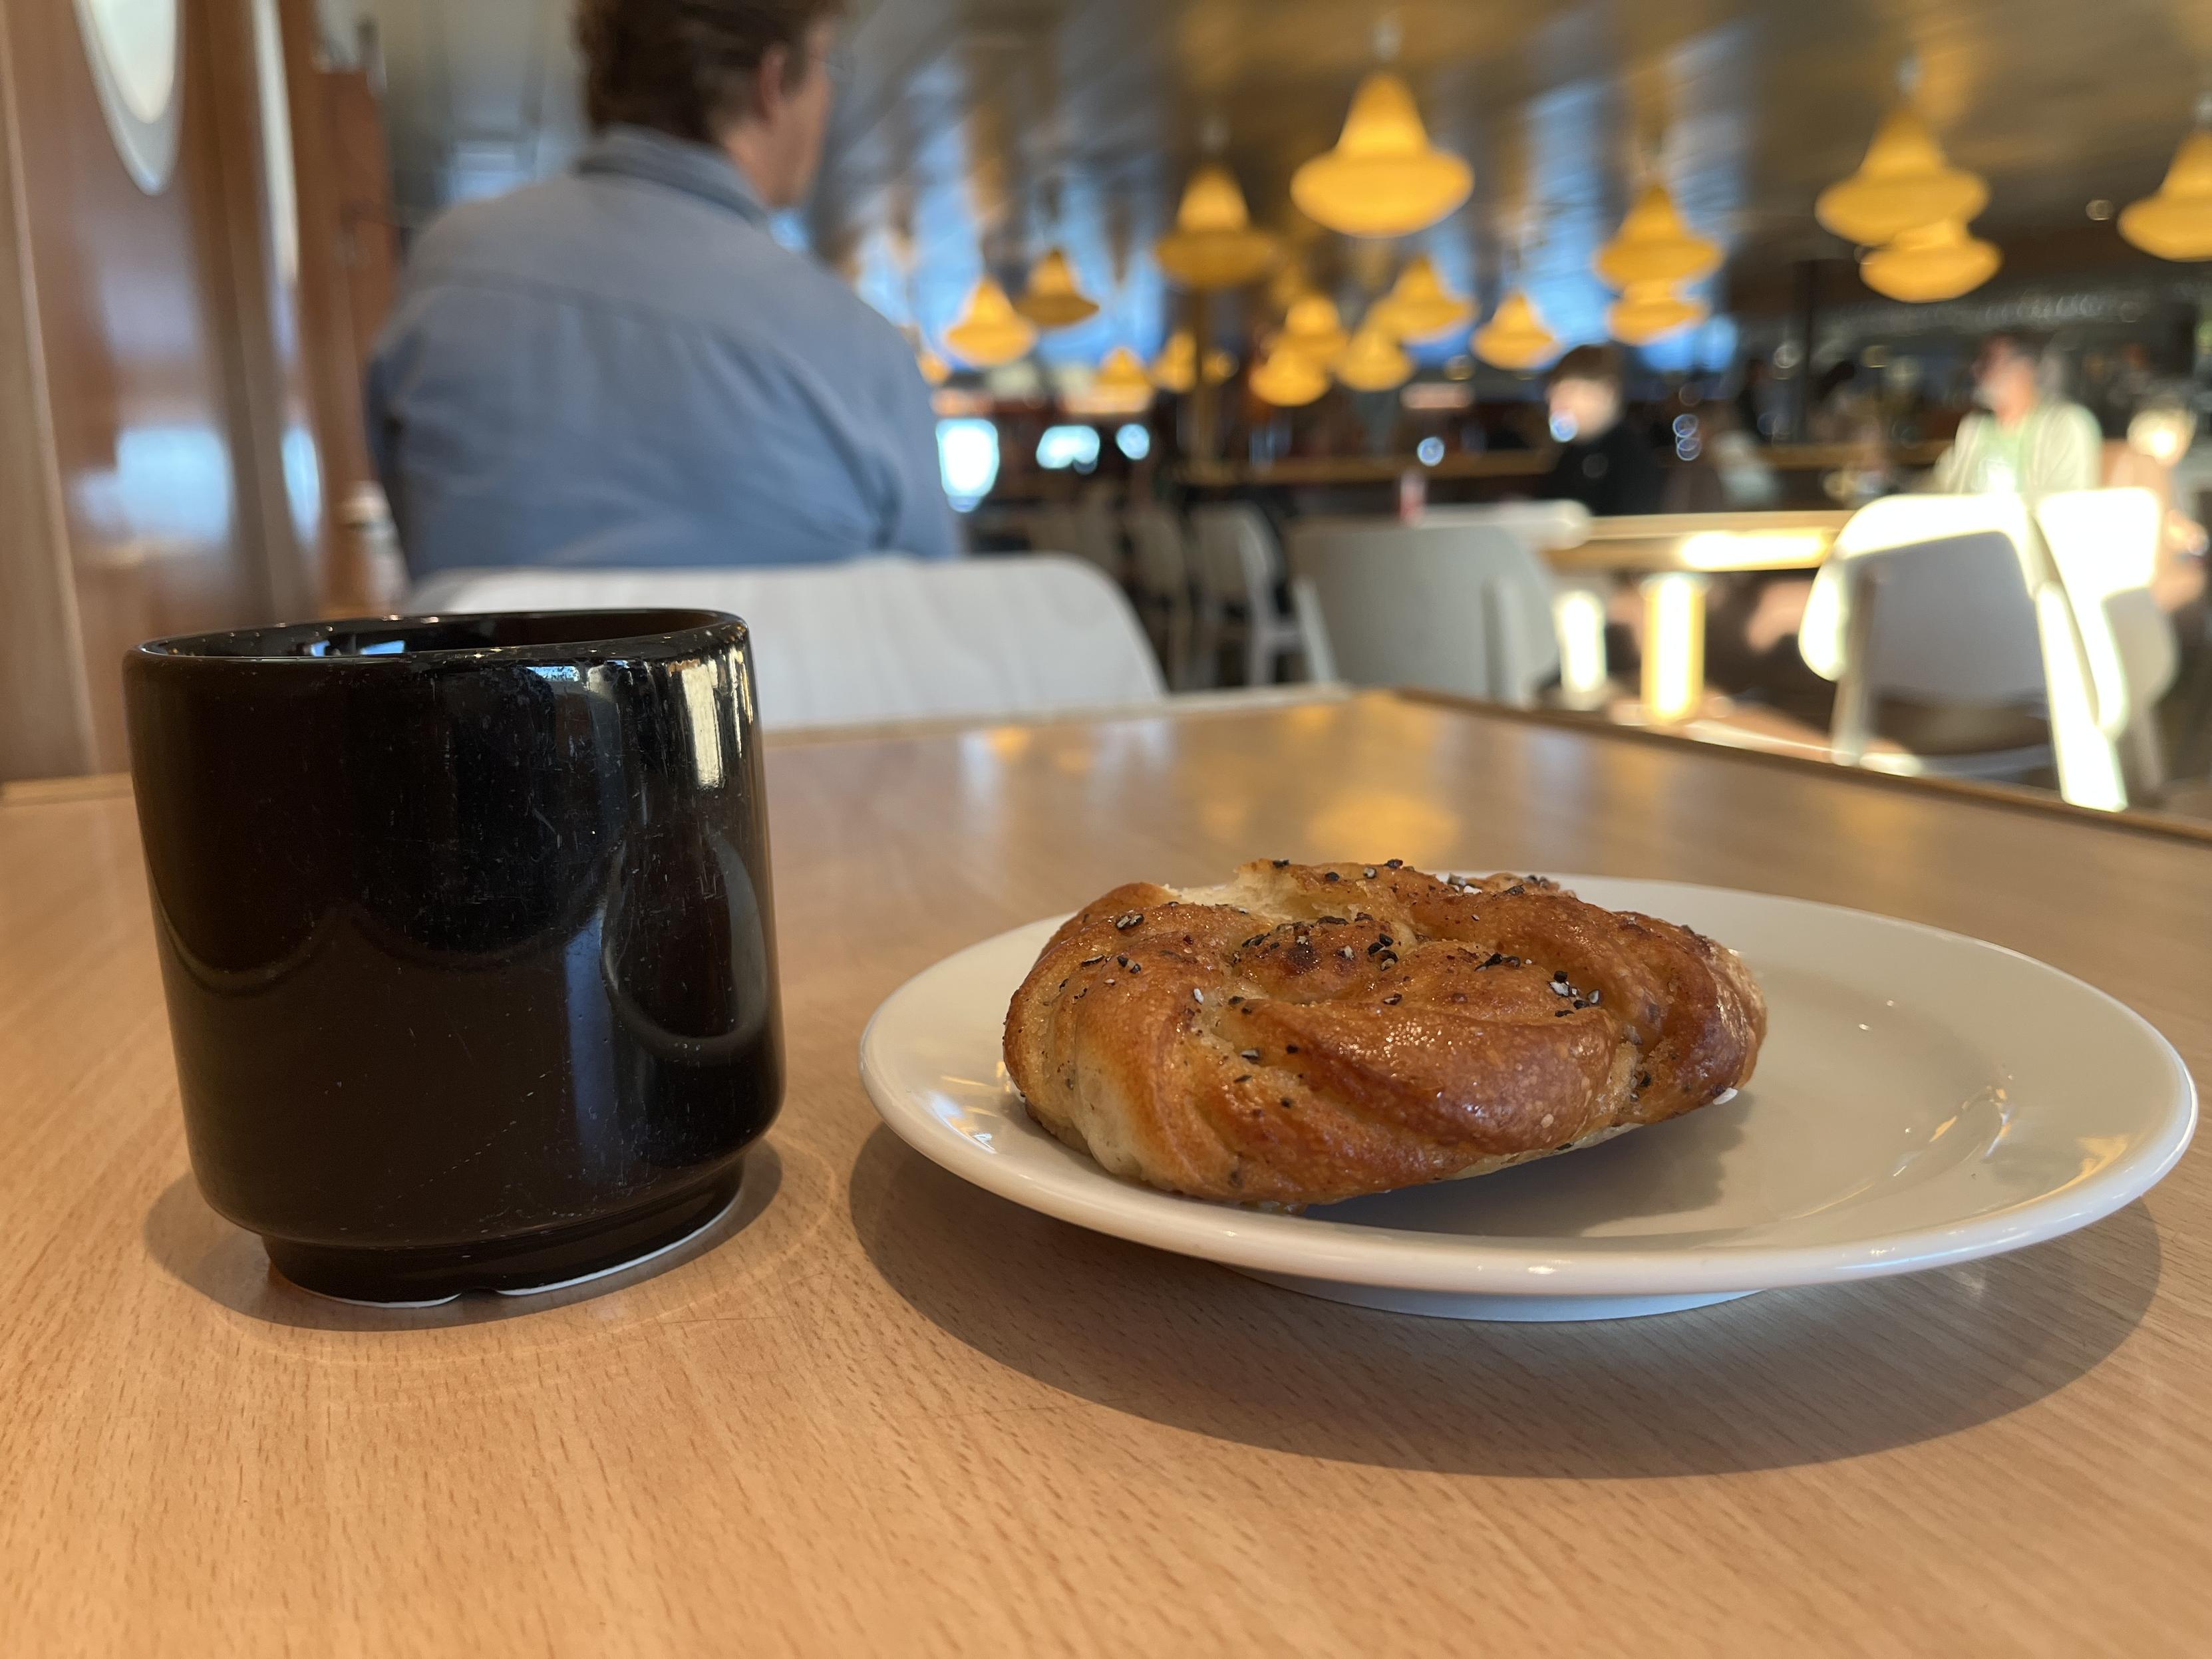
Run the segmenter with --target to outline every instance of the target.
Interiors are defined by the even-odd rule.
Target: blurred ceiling
[[[1600,337],[1605,295],[1587,268],[1644,169],[1661,172],[1692,226],[1728,243],[1737,290],[1804,258],[1844,252],[1811,221],[1816,191],[1855,167],[1909,59],[1919,69],[1918,100],[1955,161],[1990,178],[1993,201],[1977,228],[2016,254],[2054,236],[2132,260],[2108,226],[2087,226],[2084,204],[2152,191],[2212,76],[2212,0],[870,0],[853,9],[852,56],[805,234],[884,310],[937,334],[987,264],[1012,283],[1045,246],[1065,242],[1104,313],[1048,343],[1048,356],[1091,360],[1120,339],[1150,352],[1167,327],[1170,301],[1147,250],[1170,220],[1187,172],[1218,141],[1261,220],[1287,235],[1308,275],[1352,309],[1386,285],[1411,245],[1353,243],[1314,227],[1289,204],[1289,173],[1334,141],[1353,87],[1374,61],[1377,22],[1390,18],[1435,140],[1472,161],[1478,182],[1466,208],[1419,239],[1451,278],[1494,301],[1505,273],[1523,270],[1550,321],[1567,338]],[[386,60],[399,198],[414,214],[560,166],[580,139],[567,0],[325,0],[357,6],[377,23]],[[1734,335],[1724,320],[1671,348],[1684,362],[1725,357]]]

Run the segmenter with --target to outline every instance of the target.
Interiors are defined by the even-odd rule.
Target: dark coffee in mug
[[[641,611],[337,622],[154,641],[131,653],[125,671],[133,772],[193,1170],[212,1206],[262,1236],[276,1267],[305,1287],[362,1300],[429,1302],[470,1289],[522,1290],[586,1277],[661,1249],[713,1221],[737,1192],[743,1154],[776,1115],[783,1079],[763,784],[749,641],[742,622],[711,612]]]

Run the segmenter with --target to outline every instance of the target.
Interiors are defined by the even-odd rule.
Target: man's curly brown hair
[[[842,15],[845,0],[578,0],[574,31],[586,70],[586,112],[593,128],[630,124],[696,142],[714,143],[750,111],[749,82],[770,48],[781,45],[791,50],[790,78],[794,84],[806,71],[802,48],[814,24]]]

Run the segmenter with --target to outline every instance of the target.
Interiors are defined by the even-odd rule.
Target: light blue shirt
[[[368,376],[369,434],[411,572],[516,566],[653,568],[813,563],[886,550],[944,558],[957,551],[957,534],[941,487],[930,395],[901,333],[813,259],[778,245],[752,188],[722,152],[637,128],[613,127],[591,146],[569,175],[448,212],[422,234]]]

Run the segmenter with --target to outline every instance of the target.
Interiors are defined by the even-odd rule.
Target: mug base
[[[441,1304],[471,1291],[519,1297],[554,1291],[628,1268],[672,1250],[716,1223],[732,1205],[742,1181],[742,1158],[704,1185],[687,1189],[649,1206],[586,1224],[512,1239],[427,1248],[345,1248],[263,1237],[270,1263],[283,1278],[301,1290],[336,1300],[384,1307],[425,1307]]]

